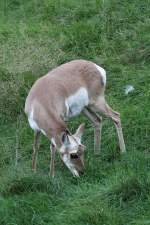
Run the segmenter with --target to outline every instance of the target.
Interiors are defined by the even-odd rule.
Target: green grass
[[[149,62],[150,50],[150,34],[148,30],[150,24],[149,11],[149,1],[131,0],[122,1],[116,0],[92,0],[88,1],[70,0],[55,1],[49,0],[32,0],[28,1],[18,0],[1,0],[0,5],[0,127],[0,225],[43,225],[48,224],[55,225],[150,225],[150,114],[150,77],[149,72],[150,66]],[[38,160],[38,170],[36,175],[31,172],[31,161],[33,133],[29,127],[23,111],[26,96],[34,81],[52,68],[64,62],[79,58],[91,60],[104,67],[107,72],[107,82],[106,99],[113,108],[121,113],[122,122],[127,151],[127,155],[120,155],[114,127],[110,121],[104,118],[102,137],[102,150],[99,156],[93,156],[93,130],[90,123],[82,116],[72,120],[69,125],[73,132],[83,120],[86,124],[86,130],[82,141],[87,147],[85,159],[86,163],[86,169],[84,175],[78,179],[73,178],[68,170],[63,166],[58,155],[56,161],[56,175],[54,179],[49,178],[48,174],[50,157],[48,140],[42,137]],[[129,84],[134,85],[135,91],[126,96],[123,89]],[[16,149],[18,153],[18,162],[16,165]]]

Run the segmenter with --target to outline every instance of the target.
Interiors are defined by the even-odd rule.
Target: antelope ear
[[[76,131],[77,132],[73,135],[76,137],[80,139],[81,139],[85,128],[85,124],[83,122],[78,128]]]
[[[62,144],[66,146],[70,145],[70,141],[68,135],[67,136],[66,132],[64,132],[61,137]]]

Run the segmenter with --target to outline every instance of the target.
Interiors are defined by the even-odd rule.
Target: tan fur
[[[40,128],[44,130],[49,138],[56,135],[66,128],[65,124],[62,119],[66,112],[65,99],[69,96],[76,92],[80,87],[85,87],[87,90],[89,95],[90,103],[91,105],[96,100],[98,96],[102,95],[104,92],[104,87],[101,81],[102,77],[101,77],[99,72],[96,68],[94,63],[88,61],[82,60],[75,60],[68,63],[62,65],[51,71],[46,75],[37,80],[31,89],[25,103],[25,110],[26,114],[30,114],[32,108],[34,108],[34,119]]]
[[[34,143],[33,148],[33,155],[32,166],[33,170],[36,170],[36,160],[38,147],[39,133],[41,130],[51,141],[51,152],[50,175],[54,177],[54,165],[56,148],[59,149],[60,156],[68,168],[74,176],[79,176],[79,172],[81,172],[84,166],[84,148],[81,142],[81,138],[83,131],[83,124],[78,129],[76,135],[73,135],[68,132],[65,122],[65,118],[69,110],[72,111],[66,103],[66,99],[72,102],[72,97],[81,89],[88,93],[88,97],[84,97],[84,92],[81,92],[77,98],[74,98],[75,103],[73,103],[77,109],[80,108],[76,115],[82,111],[84,115],[88,117],[94,126],[94,152],[98,153],[100,149],[101,139],[102,119],[96,112],[101,112],[112,120],[115,126],[117,132],[121,153],[125,152],[125,147],[120,118],[119,113],[113,111],[107,103],[104,96],[105,86],[105,71],[92,62],[83,60],[74,60],[55,68],[46,75],[37,80],[31,89],[26,100],[25,107],[25,111],[29,119],[30,125],[33,118],[33,126],[36,126]],[[82,97],[89,100],[82,103]],[[71,155],[72,148],[74,148],[75,155]],[[70,141],[68,140],[74,136],[74,140]]]

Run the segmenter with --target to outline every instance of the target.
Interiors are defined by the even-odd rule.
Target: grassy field
[[[143,1],[139,0],[87,0],[83,1],[79,0],[26,0],[0,0],[0,7],[0,225],[7,225],[120,225],[150,225],[150,76],[149,72],[150,66],[149,62],[150,52],[150,34],[148,30],[150,23],[150,0]],[[107,82],[106,99],[113,108],[121,113],[122,122],[127,151],[126,155],[119,155],[118,145],[113,124],[108,119],[104,119],[102,137],[102,149],[99,156],[93,156],[93,129],[90,123],[82,116],[73,120],[68,125],[73,132],[83,120],[86,124],[86,130],[82,141],[87,146],[86,157],[86,170],[83,176],[78,179],[73,178],[68,170],[63,165],[57,155],[56,164],[56,177],[52,179],[48,177],[49,163],[50,157],[48,140],[42,137],[38,160],[38,170],[35,175],[31,170],[31,161],[33,133],[28,124],[23,111],[26,96],[34,81],[52,68],[64,62],[79,58],[91,60],[104,67],[107,72]],[[125,85],[134,85],[135,90],[127,95],[124,94]],[[18,152],[18,159],[16,162],[16,152]]]

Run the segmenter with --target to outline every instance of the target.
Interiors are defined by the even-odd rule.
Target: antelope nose
[[[84,174],[84,170],[80,170],[82,171],[79,171],[79,175],[83,175]]]

